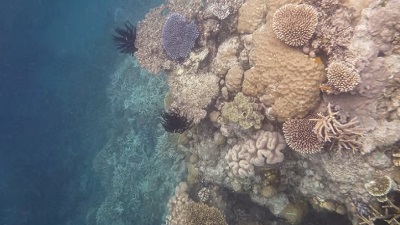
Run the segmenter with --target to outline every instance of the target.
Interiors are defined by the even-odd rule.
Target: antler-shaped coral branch
[[[314,132],[317,134],[318,138],[325,142],[335,142],[338,147],[338,151],[340,152],[342,148],[351,149],[354,153],[361,146],[361,142],[359,141],[359,137],[363,136],[365,129],[361,128],[357,119],[357,117],[352,118],[349,122],[343,123],[337,120],[337,116],[340,112],[333,112],[330,104],[328,104],[326,114],[322,113],[321,112],[317,114],[318,118],[310,119],[311,121],[315,121]]]

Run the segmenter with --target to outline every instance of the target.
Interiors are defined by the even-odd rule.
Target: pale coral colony
[[[170,90],[165,99],[165,110],[181,112],[193,124],[180,131],[176,139],[179,150],[187,155],[188,178],[178,186],[175,194],[170,200],[166,225],[209,224],[273,224],[250,217],[239,218],[228,215],[229,201],[224,193],[228,190],[245,195],[255,204],[292,224],[300,224],[310,207],[319,212],[330,212],[344,215],[353,224],[373,224],[378,220],[388,224],[400,224],[399,193],[396,183],[400,182],[399,152],[400,146],[400,1],[394,0],[206,0],[167,0],[165,4],[151,10],[138,25],[135,56],[142,67],[154,74],[166,73]],[[188,194],[199,190],[199,199]]]

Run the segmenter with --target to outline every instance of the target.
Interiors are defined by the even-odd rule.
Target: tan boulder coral
[[[242,6],[239,10],[238,19],[238,28],[237,28],[239,33],[251,33],[257,29],[257,28],[265,18],[266,10],[267,12],[266,4],[267,0],[247,0]]]
[[[242,89],[244,94],[260,98],[267,107],[271,107],[271,115],[275,117],[282,122],[294,117],[302,118],[315,108],[320,98],[320,92],[319,87],[325,77],[324,65],[317,59],[310,58],[302,53],[285,44],[276,38],[272,31],[272,28],[265,25],[253,32],[253,49],[250,51],[249,58],[251,69],[245,71]]]

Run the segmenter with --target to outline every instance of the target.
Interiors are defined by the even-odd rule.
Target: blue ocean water
[[[176,157],[170,156],[164,161],[157,156],[157,142],[167,137],[160,130],[155,117],[162,106],[162,99],[166,89],[159,89],[147,97],[144,91],[151,84],[165,84],[162,78],[150,78],[140,68],[134,67],[135,63],[132,57],[119,54],[112,42],[113,29],[127,20],[135,23],[142,18],[149,9],[159,5],[162,1],[104,0],[68,0],[1,0],[0,8],[0,225],[110,224],[160,224],[165,202],[175,184],[174,172],[176,168],[170,168],[160,180],[156,170],[148,171],[155,167],[163,170],[166,162],[173,163]],[[115,159],[115,164],[101,164],[101,159],[123,154],[140,155],[141,163],[132,168],[120,158]],[[154,111],[152,115],[144,115],[133,109],[145,105],[147,110]],[[150,186],[163,186],[166,182],[165,188],[153,195]],[[143,214],[143,210],[153,208],[152,216]],[[134,201],[119,202],[120,199],[133,199],[132,195],[138,198]],[[110,177],[106,175],[119,173],[123,177]],[[152,100],[151,104],[144,104],[146,98]],[[111,186],[104,185],[111,181]],[[147,222],[140,221],[146,217]],[[143,198],[150,195],[154,198]]]

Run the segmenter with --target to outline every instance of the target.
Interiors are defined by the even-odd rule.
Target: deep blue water
[[[93,156],[105,145],[107,129],[110,125],[108,102],[106,90],[109,80],[109,75],[114,70],[117,59],[121,57],[113,46],[111,35],[116,24],[126,19],[136,22],[143,17],[148,9],[156,6],[160,2],[119,0],[1,0],[0,5],[0,225],[45,225],[66,224],[71,218],[85,213],[81,211],[86,202],[93,202],[102,192],[96,177],[91,175]],[[84,177],[85,183],[84,188],[78,186]]]

